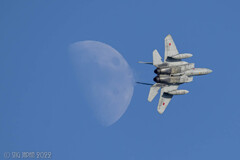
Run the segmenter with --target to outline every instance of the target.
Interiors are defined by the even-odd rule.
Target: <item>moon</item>
[[[134,86],[134,77],[131,69],[127,62],[121,54],[116,50],[110,46],[104,43],[96,41],[80,41],[70,45],[69,50],[77,74],[80,79],[81,87],[86,95],[86,97],[89,101],[90,107],[95,118],[104,126],[109,126],[113,124],[118,121],[127,109],[130,103],[133,94]]]

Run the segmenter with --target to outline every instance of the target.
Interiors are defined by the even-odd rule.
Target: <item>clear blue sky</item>
[[[124,159],[129,160],[176,160],[229,159],[236,160],[240,159],[240,111],[239,98],[240,83],[239,71],[240,65],[239,61],[240,13],[238,1],[219,1],[205,0],[201,1],[181,0],[160,1],[156,0],[143,1],[131,0],[112,1],[74,0],[69,1],[57,0],[0,0],[0,159],[3,159],[3,152],[40,151],[52,151],[55,160],[77,159],[88,160],[120,160]],[[164,38],[168,33],[172,35],[179,51],[192,53],[193,57],[188,61],[196,63],[196,67],[205,67],[214,70],[210,75],[195,78],[192,83],[182,85],[180,88],[189,90],[190,94],[183,96],[175,96],[163,115],[159,115],[156,108],[157,104],[156,98],[151,104],[147,102],[148,87],[135,85],[134,94],[129,108],[118,122],[107,128],[98,125],[93,119],[73,71],[67,50],[70,44],[82,40],[96,40],[110,45],[121,53],[132,68],[136,80],[147,82],[152,82],[154,67],[146,65],[136,64],[140,60],[151,61],[153,49],[158,49],[163,56],[164,46]]]

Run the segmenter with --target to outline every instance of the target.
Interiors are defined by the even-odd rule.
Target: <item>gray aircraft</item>
[[[184,90],[178,90],[179,85],[185,83],[193,81],[193,76],[205,75],[210,73],[213,71],[212,70],[205,68],[195,68],[195,64],[193,63],[189,63],[181,60],[183,59],[192,57],[192,54],[188,53],[179,54],[179,53],[172,38],[170,34],[165,38],[165,52],[164,61],[162,61],[162,59],[157,50],[153,50],[153,62],[138,62],[140,63],[147,64],[151,64],[158,68],[154,69],[154,73],[158,75],[153,79],[156,83],[155,84],[151,84],[138,82],[137,83],[148,85],[152,85],[148,96],[148,101],[151,102],[155,97],[158,93],[158,92],[161,87],[160,97],[157,110],[161,114],[163,113],[174,95],[183,95],[188,93],[190,91]]]

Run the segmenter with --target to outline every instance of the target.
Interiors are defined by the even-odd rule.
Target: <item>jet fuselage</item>
[[[182,61],[184,63],[168,62],[164,62],[168,65],[157,67],[154,71],[157,75],[153,80],[157,83],[176,84],[180,84],[190,82],[194,79],[193,78],[192,76],[196,76],[208,74],[212,72],[212,70],[205,68],[194,68],[195,64],[193,63],[185,63]]]

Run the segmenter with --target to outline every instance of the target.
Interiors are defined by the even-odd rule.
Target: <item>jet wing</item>
[[[175,55],[179,54],[179,53],[173,40],[171,35],[170,34],[166,36],[165,41],[165,51],[164,62],[166,61],[168,57],[171,57]]]
[[[168,94],[167,92],[171,91],[176,90],[178,89],[179,85],[168,85],[170,86],[163,87],[161,90],[160,97],[157,110],[158,110],[158,111],[161,115],[165,110],[171,100],[173,96],[173,95]]]

